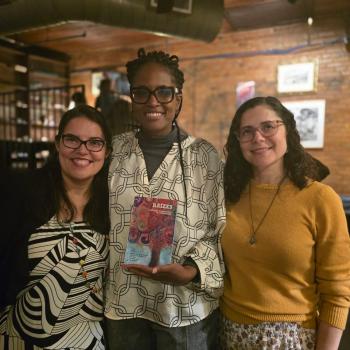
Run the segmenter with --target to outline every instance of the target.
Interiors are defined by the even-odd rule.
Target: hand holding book
[[[196,277],[198,270],[194,266],[177,264],[170,264],[152,267],[146,265],[134,264],[129,264],[122,266],[127,270],[138,275],[145,277],[165,283],[169,283],[179,285],[185,285],[191,282]]]
[[[139,197],[135,197],[131,215],[131,221],[123,268],[135,274],[165,283],[169,283],[179,285],[185,285],[192,281],[198,274],[198,270],[194,265],[172,263],[172,248],[177,205],[177,201],[161,198]]]

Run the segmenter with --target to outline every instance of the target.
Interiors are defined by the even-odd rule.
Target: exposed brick
[[[345,35],[343,24],[335,20],[324,20],[317,23],[310,29],[304,24],[297,24],[272,28],[242,32],[223,32],[211,44],[179,39],[164,39],[163,44],[152,45],[151,49],[160,49],[168,51],[179,56],[181,65],[185,73],[184,100],[183,109],[178,122],[191,133],[209,140],[221,151],[225,143],[231,121],[236,109],[235,88],[239,82],[252,80],[256,81],[256,95],[274,95],[285,101],[293,101],[313,99],[326,99],[325,134],[324,149],[310,150],[310,152],[330,167],[331,175],[325,180],[339,193],[350,194],[350,71],[350,54],[341,42],[331,45],[331,40],[340,39]],[[309,93],[277,95],[277,68],[279,64],[306,62],[318,60],[318,78],[317,91]],[[130,48],[123,50],[111,50],[93,55],[81,55],[72,59],[72,69],[114,67],[120,70],[127,60],[135,57],[137,48]],[[74,73],[70,79],[75,83],[86,83],[88,101],[93,104],[93,98],[90,93],[91,83],[91,72]],[[272,50],[281,50],[308,44],[312,45],[288,54],[273,54]],[[261,54],[265,50],[265,55]]]

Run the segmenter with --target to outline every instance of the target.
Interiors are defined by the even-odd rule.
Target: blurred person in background
[[[95,108],[99,110],[106,118],[111,111],[113,107],[115,100],[116,102],[117,97],[115,93],[112,89],[112,81],[108,78],[106,78],[101,80],[99,88],[100,89],[100,93],[97,97],[95,103]]]
[[[109,113],[106,117],[107,123],[110,128],[112,135],[117,135],[127,131],[130,131],[138,128],[138,124],[133,117],[131,110],[131,104],[129,100],[119,97],[114,103]]]

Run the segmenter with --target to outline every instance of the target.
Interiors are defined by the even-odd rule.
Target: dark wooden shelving
[[[84,92],[84,85],[69,86],[69,72],[68,57],[59,53],[40,49],[36,47],[17,47],[13,45],[3,44],[0,38],[0,159],[2,167],[10,167],[23,169],[36,167],[43,164],[48,151],[52,148],[60,119],[62,115],[68,108],[72,94],[77,91]]]
[[[23,170],[37,168],[42,166],[45,162],[50,153],[54,148],[54,143],[50,142],[29,142],[7,141],[0,141],[0,163],[2,168],[10,168],[16,170]]]

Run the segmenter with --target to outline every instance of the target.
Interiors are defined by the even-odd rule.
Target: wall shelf
[[[1,166],[19,169],[35,168],[43,164],[49,151],[52,147],[62,114],[67,110],[73,93],[79,91],[85,93],[83,85],[69,86],[69,60],[68,56],[36,47],[20,47],[3,43],[0,38],[0,154]]]

